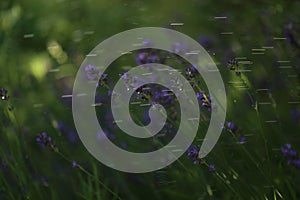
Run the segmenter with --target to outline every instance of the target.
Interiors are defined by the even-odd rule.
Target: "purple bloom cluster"
[[[74,168],[78,167],[78,163],[76,161],[72,161],[72,167]]]
[[[165,105],[167,104],[171,105],[173,100],[174,100],[174,96],[170,91],[164,90],[160,91],[159,90],[155,91],[152,97],[153,97],[153,101],[156,103],[160,103]]]
[[[295,109],[292,109],[290,112],[292,118],[296,121],[300,121],[300,114],[299,110]]]
[[[136,85],[142,81],[139,77],[135,76],[133,76],[129,73],[126,70],[126,72],[119,74],[119,77],[125,81],[126,86],[127,90],[133,89],[137,89],[136,87],[138,86]]]
[[[188,148],[187,152],[188,158],[193,161],[194,164],[199,164],[201,160],[198,156],[199,156],[200,145],[192,145]],[[212,172],[216,170],[215,165],[211,164],[209,164],[208,168],[210,172]]]
[[[199,43],[207,50],[208,50],[212,49],[213,45],[212,39],[210,37],[206,36],[200,36],[199,39]]]
[[[199,145],[193,145],[189,147],[187,151],[187,154],[189,158],[190,159],[192,160],[194,164],[198,164],[199,162],[199,158],[198,156],[200,148]]]
[[[284,156],[287,161],[288,164],[291,165],[295,166],[296,168],[300,169],[300,159],[298,153],[294,150],[292,148],[291,144],[286,144],[282,147],[281,148],[281,152],[283,156]]]
[[[229,121],[225,123],[224,128],[224,129],[229,131],[236,135],[238,139],[240,144],[245,144],[247,142],[245,136],[240,133],[241,131],[240,127],[236,126],[236,124],[232,122]]]
[[[148,99],[149,101],[149,97],[153,96],[152,95],[151,91],[147,88],[147,87],[143,86],[139,88],[135,91],[137,94],[137,99],[147,100]]]
[[[234,58],[230,59],[227,63],[227,67],[232,71],[235,71],[236,75],[239,76],[241,75],[241,73],[239,69],[239,65],[238,61]]]
[[[212,164],[210,164],[209,167],[209,171],[213,172],[214,171],[216,170],[215,166]]]
[[[75,130],[70,127],[64,123],[60,121],[57,122],[57,127],[60,132],[66,136],[69,142],[73,144],[79,141],[79,138]]]
[[[48,147],[52,150],[55,150],[56,146],[55,142],[54,142],[50,136],[48,136],[46,132],[44,132],[40,134],[36,137],[36,142],[42,147]]]
[[[6,100],[9,98],[8,93],[8,91],[4,88],[0,87],[0,96],[1,100],[5,101]]]
[[[107,74],[99,72],[94,65],[93,65],[90,64],[85,67],[86,78],[87,76],[88,80],[93,81],[98,81],[97,86],[97,87],[102,86],[106,84],[107,84]]]
[[[185,45],[181,43],[174,43],[171,48],[171,52],[175,54],[183,54],[189,51],[187,45]]]
[[[199,73],[195,67],[193,66],[189,66],[191,67],[187,67],[184,72],[185,77],[189,80],[191,80],[196,77],[197,73],[198,75]]]
[[[196,94],[198,99],[201,101],[201,106],[203,107],[205,107],[209,110],[207,111],[211,111],[211,109],[212,103],[211,98],[210,96],[205,94],[205,93],[201,91]]]
[[[293,48],[295,48],[300,49],[300,46],[294,33],[295,31],[296,33],[295,27],[295,23],[291,21],[290,22],[289,21],[284,29],[284,34],[287,40]]]
[[[138,53],[138,54],[135,58],[136,63],[139,65],[151,63],[162,63],[162,60],[158,59],[160,58],[155,54],[157,53],[153,53],[141,52],[143,53]]]
[[[225,128],[226,128],[233,132],[234,133],[235,133],[240,129],[232,122],[226,122],[226,124]]]

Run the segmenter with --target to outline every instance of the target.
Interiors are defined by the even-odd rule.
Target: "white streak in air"
[[[185,23],[180,23],[176,22],[178,23],[172,23],[169,25],[174,26],[183,26],[184,24]]]
[[[22,36],[26,39],[29,38],[33,38],[34,36],[34,34],[24,34],[24,36]]]
[[[132,52],[128,51],[130,52],[125,52],[121,53],[121,55],[132,54]]]
[[[292,102],[288,102],[288,104],[300,104],[300,102],[299,101],[296,101]]]
[[[132,44],[132,46],[137,47],[139,47],[143,45],[144,44],[138,43],[134,43],[136,44]]]
[[[254,63],[250,61],[238,61],[239,64],[250,65],[252,65]]]
[[[279,66],[279,68],[284,69],[289,69],[293,67],[291,66]]]
[[[235,84],[239,84],[244,82],[241,81],[229,81],[228,83]]]
[[[215,16],[214,19],[227,19],[227,17],[225,16]]]
[[[259,89],[255,90],[258,92],[259,91],[269,91],[269,89],[267,88],[261,88],[263,89]]]
[[[266,53],[262,52],[253,52],[250,54],[257,55],[262,55]]]
[[[182,152],[184,150],[180,149],[175,149],[170,151],[174,152]]]
[[[257,48],[253,49],[250,50],[254,51],[265,51],[267,49],[262,49]]]
[[[238,88],[242,89],[245,88],[245,89],[250,87],[243,85],[238,85],[233,87]]]
[[[151,73],[145,73],[141,75],[145,76],[152,75],[154,73],[149,72]]]
[[[262,105],[270,105],[272,103],[270,102],[260,102],[257,104]]]
[[[60,97],[65,98],[72,98],[72,95],[63,95]]]
[[[279,60],[276,62],[281,63],[289,63],[291,61],[285,60],[287,61],[283,60]]]
[[[167,145],[164,147],[169,148],[174,148],[175,147],[176,149],[176,145]]]
[[[282,37],[273,37],[274,40],[286,40],[288,38]]]
[[[297,78],[299,76],[295,75],[288,75],[288,78]]]
[[[141,104],[141,102],[131,102],[130,104],[132,105]]]
[[[252,72],[252,70],[246,69],[242,70],[238,70],[241,72]]]
[[[96,107],[97,106],[101,106],[103,104],[101,103],[94,103],[96,104],[92,104],[91,106]]]
[[[85,56],[90,57],[96,57],[98,55],[96,54],[88,54]]]
[[[59,69],[51,69],[47,72],[51,73],[54,72],[59,72],[61,70]]]
[[[278,121],[276,120],[268,120],[264,122],[268,123],[276,123]]]
[[[219,72],[219,70],[217,69],[213,69],[215,70],[208,70],[208,72]]]
[[[198,52],[188,52],[184,54],[188,55],[198,55],[200,53]]]
[[[274,49],[274,46],[262,46],[263,49]]]
[[[198,120],[201,118],[190,118],[187,120],[191,121]]]
[[[151,104],[142,104],[140,105],[141,107],[146,106],[151,106]]]
[[[165,94],[162,96],[173,96],[173,94],[171,93],[169,94]]]
[[[82,96],[86,96],[88,94],[84,93],[80,93],[82,94],[77,94],[78,97]]]
[[[43,106],[43,104],[34,104],[33,106],[34,108],[38,108]]]
[[[91,35],[95,33],[94,31],[85,31],[84,34],[87,35]]]
[[[232,35],[234,33],[232,32],[222,32],[219,34],[224,35]]]

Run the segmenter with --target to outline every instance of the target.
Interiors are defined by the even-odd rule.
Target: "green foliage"
[[[300,109],[299,104],[287,103],[299,101],[300,49],[293,46],[285,37],[284,32],[290,21],[294,21],[294,26],[291,30],[296,41],[300,44],[300,26],[299,1],[243,1],[233,0],[221,2],[203,1],[161,1],[113,0],[109,1],[89,0],[56,0],[52,1],[30,0],[1,0],[0,8],[0,86],[8,90],[9,100],[0,102],[0,199],[128,199],[132,200],[149,199],[300,199],[300,170],[287,163],[280,151],[280,147],[289,142],[299,153],[299,117],[296,122],[290,115],[291,109]],[[79,141],[71,142],[68,138],[68,132],[74,128],[69,98],[62,98],[63,95],[71,94],[73,81],[77,71],[86,54],[99,43],[110,36],[129,29],[148,26],[169,27],[172,22],[184,22],[184,26],[172,27],[198,40],[200,35],[208,37],[213,45],[207,48],[218,66],[226,86],[228,98],[227,121],[232,121],[239,126],[247,141],[245,144],[241,144],[237,135],[231,131],[225,130],[215,148],[201,165],[194,165],[185,154],[177,161],[163,170],[145,174],[129,174],[118,172],[103,165],[93,158]],[[246,57],[252,64],[241,64],[242,75],[238,76],[226,67],[228,59],[232,57]],[[36,143],[36,136],[45,131],[56,143],[56,149],[42,148]],[[115,63],[123,70],[121,64],[134,65],[134,58],[129,56]],[[195,142],[201,144],[200,138],[208,123],[204,123]],[[59,128],[60,121],[71,129],[62,132]],[[263,54],[252,54],[256,48],[263,48]],[[217,171],[209,171],[209,163],[213,163]],[[226,19],[217,19],[216,16],[226,16]],[[72,161],[76,161],[77,165],[72,168]],[[290,61],[283,64],[277,61]],[[267,91],[261,90],[265,88],[271,89]],[[234,34],[221,34],[225,32]],[[103,118],[100,113],[99,119]]]

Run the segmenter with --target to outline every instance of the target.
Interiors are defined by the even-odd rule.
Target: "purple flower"
[[[48,147],[53,150],[57,147],[56,146],[55,142],[52,141],[51,137],[46,134],[46,132],[44,132],[40,134],[36,137],[36,142],[42,147]]]
[[[293,161],[293,165],[297,168],[300,169],[300,158],[297,159]]]
[[[199,155],[199,150],[200,150],[199,146],[193,145],[189,147],[187,151],[187,154],[189,158],[190,159],[192,160],[194,164],[198,164],[199,162],[198,153]]]
[[[227,66],[231,71],[235,71],[236,75],[239,76],[241,75],[241,73],[239,69],[239,65],[238,61],[234,58],[233,58],[228,61],[227,62]]]
[[[8,91],[4,88],[0,87],[0,96],[1,100],[5,101],[6,100],[9,98],[8,93]]]
[[[49,186],[48,182],[45,176],[41,176],[40,179],[43,185],[47,187],[48,186]]]
[[[135,58],[136,63],[139,65],[146,64],[147,57],[146,53],[139,53]]]
[[[73,161],[72,164],[73,169],[74,168],[78,167],[78,165],[76,161]]]
[[[116,139],[116,136],[114,134],[110,133],[109,133],[106,131],[103,132],[99,131],[98,131],[97,135],[97,139],[98,141],[102,141],[102,140],[107,138],[112,141]]]
[[[57,122],[57,127],[59,131],[67,137],[68,141],[72,143],[73,144],[79,141],[79,138],[76,131],[64,123],[60,121]]]
[[[211,111],[211,104],[212,106],[211,98],[210,96],[205,94],[204,92],[200,91],[199,93],[198,91],[196,95],[197,97],[200,101],[201,102],[201,106],[204,107],[208,108],[209,111]]]
[[[89,66],[88,64],[85,68],[86,75],[89,80],[96,80],[98,78],[99,74],[99,72],[94,65],[89,64]]]
[[[232,122],[227,122],[227,127],[231,130],[233,131],[235,128],[235,124]]]
[[[296,121],[300,120],[300,114],[299,110],[295,109],[292,109],[290,112],[292,118]]]
[[[297,156],[297,152],[292,149],[290,144],[285,144],[285,146],[283,147],[281,147],[281,151],[284,156],[289,159],[295,158]]]
[[[139,85],[142,81],[143,83],[143,80],[137,76],[133,76],[126,71],[127,72],[125,72],[121,74],[119,74],[119,77],[124,80],[127,90],[134,89],[136,89],[138,84]]]
[[[240,128],[236,126],[233,122],[228,121],[227,123],[226,121],[226,125],[225,128],[226,128],[231,131],[231,132],[236,133],[240,130]]]
[[[193,66],[189,66],[191,67],[187,67],[184,72],[185,75],[188,80],[195,78],[198,73],[197,69]]]
[[[211,49],[213,45],[212,46],[212,42],[211,38],[210,38],[206,36],[200,36],[199,39],[199,43],[207,50]]]
[[[242,134],[241,136],[240,134],[239,139],[240,144],[245,144],[246,143],[246,139]]]
[[[123,149],[127,149],[128,147],[127,143],[125,142],[121,142],[121,148]]]
[[[299,50],[300,46],[294,33],[297,30],[293,30],[296,28],[294,28],[295,26],[294,22],[290,21],[286,26],[284,30],[284,34],[287,40],[293,48],[298,48]]]
[[[99,72],[94,65],[88,64],[85,68],[86,77],[91,81],[98,81],[97,83],[97,87],[102,85],[107,84],[107,74]]]
[[[139,65],[150,63],[161,63],[161,61],[158,56],[155,52],[151,52],[147,53],[145,52],[141,52],[140,54],[139,52],[135,58],[136,63]]]
[[[184,54],[186,52],[188,52],[188,50],[187,46],[182,44],[183,43],[174,43],[171,48],[171,52],[175,54],[179,54],[177,55]]]
[[[209,167],[209,171],[211,172],[216,170],[215,166],[212,164],[210,164]]]
[[[294,150],[292,148],[291,144],[288,143],[286,144],[282,147],[280,149],[282,154],[287,161],[287,163],[293,165],[297,168],[300,168],[300,159],[297,152]]]
[[[113,118],[112,112],[107,112],[104,117],[105,122],[109,131],[115,131],[119,128],[118,127],[114,121],[114,116]],[[108,134],[109,139],[112,136],[114,138],[116,137],[112,135],[114,134]]]
[[[143,41],[143,45],[148,48],[150,48],[154,45],[153,44],[150,39],[144,39]]]
[[[149,89],[144,86],[143,86],[141,87],[140,87],[135,91],[137,95],[137,99],[147,100],[152,95]]]

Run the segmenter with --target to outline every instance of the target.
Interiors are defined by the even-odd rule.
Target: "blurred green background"
[[[96,0],[56,0],[52,1],[36,0],[0,0],[0,87],[7,89],[10,97],[7,101],[0,101],[0,199],[130,199],[260,199],[300,199],[300,170],[286,162],[279,149],[286,143],[291,143],[295,151],[300,151],[299,128],[300,123],[299,86],[300,43],[300,2],[291,0],[285,1],[240,1],[236,0],[222,1],[195,0],[185,1],[160,1],[112,0],[108,1]],[[211,172],[206,165],[194,165],[186,154],[170,166],[160,171],[143,174],[129,174],[116,171],[101,164],[90,155],[76,136],[71,109],[71,99],[61,97],[72,93],[73,80],[80,65],[87,54],[100,42],[113,35],[125,30],[148,26],[172,28],[185,34],[200,42],[211,55],[217,64],[224,80],[228,97],[227,121],[232,121],[239,127],[247,142],[241,145],[229,132],[224,131],[217,145],[204,162],[214,164],[216,170]],[[251,64],[241,64],[242,75],[238,76],[226,67],[227,61],[234,57],[245,57]],[[58,149],[41,148],[36,141],[37,135],[45,131],[56,143]],[[184,26],[171,26],[176,23],[184,23]],[[78,163],[78,167],[72,167],[72,161]]]

